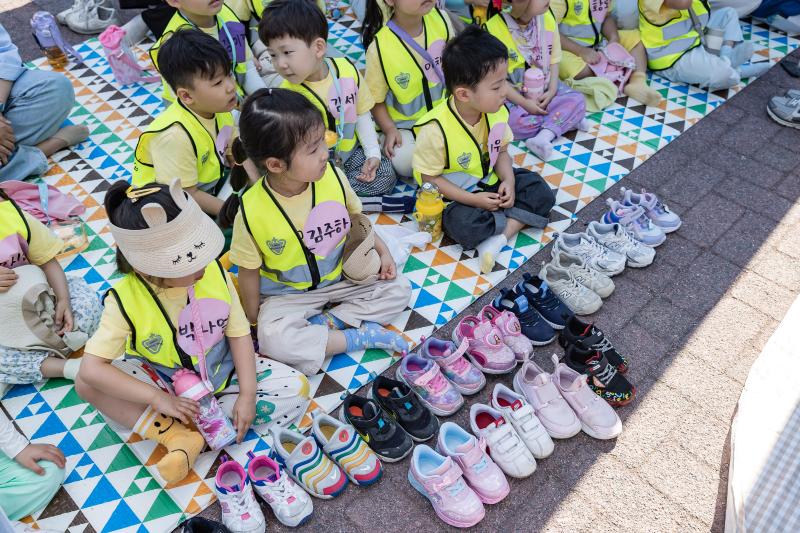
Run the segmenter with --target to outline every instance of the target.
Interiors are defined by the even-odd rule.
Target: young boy
[[[266,46],[276,70],[285,80],[280,86],[302,94],[320,110],[331,142],[333,161],[343,169],[354,191],[360,196],[365,211],[410,211],[411,198],[381,198],[391,192],[397,179],[390,160],[381,154],[374,122],[370,112],[375,103],[372,94],[354,65],[347,58],[326,58],[328,25],[324,15],[317,5],[310,0],[276,0],[265,7],[259,27],[259,36]]]
[[[496,256],[509,240],[526,226],[544,228],[555,199],[551,190],[538,174],[522,169],[514,169],[506,148],[513,136],[508,123],[508,112],[505,108],[508,49],[495,37],[472,25],[447,45],[443,55],[443,72],[450,97],[422,117],[415,126],[417,141],[413,159],[414,175],[419,184],[433,182],[451,203],[446,207],[443,217],[443,232],[466,249],[477,248],[483,273],[489,273],[494,266]]]
[[[216,217],[224,201],[216,196],[225,182],[228,146],[234,134],[234,119],[231,112],[237,104],[236,84],[231,75],[231,63],[224,47],[211,36],[196,29],[180,29],[164,44],[160,53],[163,78],[177,97],[142,133],[136,147],[132,184],[137,188],[154,181],[167,184],[178,176],[184,188],[209,216]]]
[[[232,10],[225,5],[222,0],[166,0],[167,4],[177,10],[170,20],[161,36],[150,49],[150,57],[155,67],[163,74],[163,68],[160,64],[159,57],[162,46],[179,29],[188,27],[197,28],[215,38],[224,47],[236,79],[238,94],[242,97],[266,86],[259,74],[247,41],[247,28],[239,20]],[[168,102],[174,101],[175,97],[165,80],[164,84],[164,99]]]
[[[638,0],[641,38],[647,52],[649,68],[671,81],[697,85],[712,90],[726,89],[738,84],[741,78],[758,77],[771,67],[769,62],[744,65],[753,54],[753,44],[744,39],[736,11],[732,8],[726,7],[709,12],[707,0]],[[717,55],[707,51],[700,33],[709,29],[716,29],[720,34],[721,46]],[[706,35],[705,40],[711,45],[710,36]]]

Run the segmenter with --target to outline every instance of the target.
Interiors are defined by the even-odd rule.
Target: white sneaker
[[[277,462],[266,455],[254,456],[252,452],[248,452],[247,473],[255,491],[271,508],[276,518],[283,524],[289,527],[297,527],[310,519],[313,512],[313,504],[310,496],[297,485],[292,480],[280,467]]]
[[[637,268],[649,266],[653,261],[656,253],[654,248],[648,246],[637,240],[629,230],[627,230],[617,223],[609,224],[604,224],[593,220],[589,225],[586,232],[593,238],[602,245],[611,250],[627,257],[627,266]]]
[[[585,261],[578,256],[569,253],[561,249],[560,252],[552,259],[552,263],[557,267],[563,268],[569,271],[578,283],[588,288],[599,295],[602,298],[607,298],[612,294],[615,288],[614,282],[605,274],[586,265]]]
[[[118,24],[119,20],[115,9],[98,4],[87,3],[82,10],[74,10],[65,17],[66,24],[73,32],[81,34],[99,34],[109,26]]]
[[[536,469],[536,461],[531,452],[511,424],[507,422],[502,414],[488,405],[476,403],[470,407],[470,424],[472,432],[478,437],[486,440],[489,454],[493,461],[509,476],[517,478],[524,478],[530,476]]]
[[[544,427],[537,417],[532,407],[523,396],[516,393],[501,383],[497,383],[493,391],[491,402],[492,407],[499,411],[513,427],[536,459],[542,459],[551,455],[554,449],[554,443]]]
[[[551,251],[551,256],[555,257],[562,250],[577,256],[584,260],[587,266],[610,276],[617,275],[624,270],[626,260],[625,256],[612,251],[601,245],[585,233],[567,234],[562,232],[556,240]]]
[[[552,438],[563,439],[569,438],[580,432],[581,424],[574,412],[555,386],[550,375],[531,360],[527,360],[515,375],[513,381],[514,392],[525,396],[532,406],[538,418]]]
[[[252,486],[243,468],[238,462],[229,460],[222,463],[219,467],[215,479],[215,487],[221,508],[221,522],[233,533],[264,533],[266,529],[266,520],[254,495]]]
[[[602,305],[602,300],[599,295],[577,281],[568,270],[557,266],[552,263],[544,264],[538,276],[548,284],[554,294],[574,313],[580,315],[589,315],[599,310]]]
[[[583,431],[593,438],[604,440],[616,438],[622,432],[622,423],[617,414],[609,404],[589,388],[586,375],[580,374],[563,363],[559,362],[558,356],[553,353],[552,358],[555,368],[553,375],[554,384],[580,420]]]
[[[95,0],[75,0],[72,6],[56,14],[56,18],[57,22],[63,25],[66,25],[66,18],[74,11],[83,11],[87,3],[93,4]]]

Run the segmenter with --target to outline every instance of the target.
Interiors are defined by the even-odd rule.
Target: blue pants
[[[64,470],[49,461],[40,461],[39,464],[46,472],[41,476],[22,466],[12,459],[0,452],[0,506],[10,520],[17,520],[42,509],[47,505],[56,493],[64,480]]]
[[[27,69],[13,84],[6,105],[4,115],[11,123],[16,139],[16,147],[7,164],[0,166],[0,182],[13,179],[22,180],[30,176],[40,175],[46,172],[48,168],[47,158],[36,146],[56,133],[71,110],[75,100],[74,91],[70,80],[60,73]]]

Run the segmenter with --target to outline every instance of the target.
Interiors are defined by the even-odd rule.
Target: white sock
[[[76,358],[72,359],[66,359],[64,366],[64,377],[74,381],[78,373],[82,359],[83,358]]]
[[[544,129],[538,135],[525,141],[526,147],[533,153],[543,161],[548,161],[552,155],[553,147],[551,142],[555,137],[552,131]]]
[[[504,234],[499,234],[486,239],[477,246],[478,256],[480,260],[481,270],[482,273],[487,274],[491,271],[494,266],[497,256],[508,241]]]
[[[581,120],[577,126],[578,130],[586,132],[590,130],[592,125],[592,123],[586,119],[585,118]]]

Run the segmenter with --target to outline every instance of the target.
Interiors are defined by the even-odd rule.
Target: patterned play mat
[[[544,164],[527,152],[521,143],[510,150],[516,165],[539,171],[557,193],[557,204],[547,229],[522,233],[502,252],[492,274],[480,276],[477,258],[446,239],[438,245],[414,251],[403,270],[413,286],[412,305],[391,324],[415,343],[448,321],[541,249],[556,232],[568,229],[579,210],[733,94],[723,95],[673,83],[656,76],[650,82],[667,100],[661,108],[646,107],[623,97],[607,111],[591,115],[592,129],[586,133],[572,133],[557,146],[551,161]],[[163,488],[153,476],[151,467],[161,458],[163,450],[137,436],[110,428],[99,413],[79,398],[69,380],[52,380],[35,386],[18,386],[8,391],[1,404],[30,440],[58,445],[67,456],[66,479],[54,501],[34,519],[38,527],[74,532],[111,531],[167,531],[213,502],[212,476],[218,461],[216,452],[203,453],[189,477],[179,484]],[[160,84],[118,87],[96,39],[77,47],[86,61],[66,71],[75,86],[77,102],[69,120],[89,126],[92,137],[73,151],[58,153],[44,181],[81,200],[88,207],[85,216],[90,235],[89,249],[64,261],[67,273],[82,276],[99,291],[105,291],[115,279],[114,250],[101,200],[113,180],[129,180],[137,134],[161,108]],[[321,372],[310,378],[314,399],[310,409],[334,410],[347,391],[354,391],[395,361],[380,349],[331,357]],[[758,48],[757,55],[775,62],[798,46],[799,41],[746,22],[742,26]],[[363,54],[353,17],[348,14],[332,25],[330,43],[363,68]],[[255,427],[243,444],[226,451],[239,460],[248,451],[269,448]],[[416,226],[409,217],[379,215],[376,223]],[[49,68],[43,58],[30,65],[34,68]],[[398,193],[412,194],[411,188],[400,184]]]

